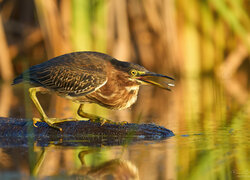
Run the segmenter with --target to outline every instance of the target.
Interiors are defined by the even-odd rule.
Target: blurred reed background
[[[119,112],[107,111],[99,107],[91,106],[92,111],[98,111],[119,121],[124,120],[131,122],[153,122],[168,127],[177,133],[186,131],[191,132],[207,129],[212,126],[211,132],[229,123],[233,126],[244,126],[249,117],[245,117],[239,122],[235,122],[241,111],[249,112],[250,61],[249,57],[250,47],[250,21],[249,17],[250,5],[248,0],[191,0],[185,1],[179,0],[50,0],[0,0],[0,76],[2,84],[0,94],[0,116],[25,117],[38,116],[37,110],[31,111],[26,108],[32,105],[23,106],[22,96],[25,102],[29,100],[28,96],[24,97],[27,92],[14,90],[16,95],[12,94],[13,87],[8,86],[12,79],[30,66],[43,62],[55,56],[74,51],[84,51],[88,50],[104,52],[118,59],[138,63],[150,70],[175,77],[177,85],[171,93],[156,88],[148,87],[142,88],[137,103],[130,109]],[[43,100],[49,115],[57,117],[74,116],[76,108],[71,102],[55,96]],[[191,171],[189,165],[184,163],[186,157],[191,159],[195,157],[187,150],[179,155],[184,157],[179,160],[185,167],[185,171]]]
[[[176,89],[192,93],[196,87],[191,78],[201,78],[207,76],[215,76],[223,80],[224,84],[228,90],[239,102],[244,103],[248,96],[249,80],[249,57],[250,41],[249,35],[250,23],[248,11],[250,2],[242,0],[236,1],[232,0],[220,1],[211,0],[205,1],[197,1],[193,0],[184,2],[176,0],[155,1],[151,0],[135,1],[131,0],[88,0],[84,1],[78,0],[62,0],[58,1],[26,0],[22,1],[14,0],[1,0],[0,27],[0,66],[1,78],[3,82],[12,80],[14,76],[19,74],[32,65],[38,64],[55,56],[74,51],[89,50],[107,53],[119,59],[138,63],[155,72],[171,75],[177,79],[177,83],[185,81],[182,85],[186,87]],[[155,106],[165,102],[165,95],[167,99],[173,94],[163,92],[159,89],[147,88],[142,92],[144,101],[138,101],[144,104],[145,113],[150,113],[150,107],[157,114],[168,114],[159,112],[166,110]],[[133,109],[137,112],[143,111],[137,109],[139,105]],[[154,106],[145,106],[146,103]],[[58,106],[55,111],[62,108]],[[57,106],[57,102],[52,106]],[[184,100],[188,102],[193,100]]]

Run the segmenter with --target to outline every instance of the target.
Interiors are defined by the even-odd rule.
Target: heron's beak
[[[154,85],[167,90],[172,90],[169,88],[175,86],[174,83],[174,79],[171,77],[160,74],[159,74],[152,72],[144,72],[146,73],[142,73],[136,76],[136,79],[140,81],[143,84],[149,84]]]

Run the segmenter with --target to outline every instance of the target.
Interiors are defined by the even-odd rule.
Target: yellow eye
[[[130,72],[132,76],[136,76],[137,75],[137,71],[133,69],[133,70],[130,71]]]

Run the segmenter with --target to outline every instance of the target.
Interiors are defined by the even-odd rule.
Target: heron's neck
[[[139,84],[135,81],[130,80],[124,76],[116,74],[116,76],[108,76],[108,79],[106,83],[100,88],[94,92],[88,95],[86,95],[97,103],[105,107],[112,109],[125,109],[129,107],[133,104],[134,104],[137,99],[137,96],[139,88]]]

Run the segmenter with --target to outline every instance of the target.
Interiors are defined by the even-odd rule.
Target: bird
[[[116,110],[120,110],[128,108],[136,102],[140,85],[153,85],[169,91],[174,84],[174,78],[165,75],[159,74],[149,71],[144,67],[134,63],[117,60],[116,58],[100,52],[90,51],[80,51],[78,52],[73,52],[58,56],[37,65],[32,66],[14,79],[12,85],[15,85],[21,83],[28,83],[32,86],[29,89],[30,97],[35,105],[41,116],[41,118],[33,118],[33,124],[36,128],[37,121],[42,121],[46,123],[51,127],[61,131],[63,130],[56,123],[67,121],[67,119],[49,118],[44,111],[37,98],[36,93],[39,92],[54,92],[60,96],[80,104],[77,112],[79,116],[94,121],[100,121],[105,124],[106,119],[83,111],[83,105],[86,103],[95,103],[106,108]]]

